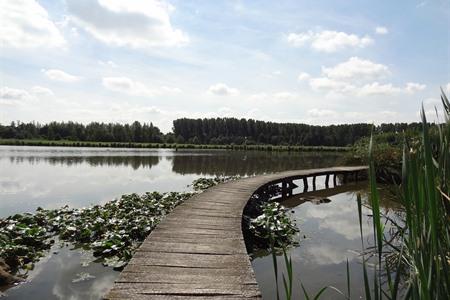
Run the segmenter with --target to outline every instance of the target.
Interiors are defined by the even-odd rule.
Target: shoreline
[[[352,147],[324,146],[298,146],[264,145],[222,145],[200,144],[186,144],[164,143],[145,143],[123,142],[104,142],[82,141],[58,140],[4,139],[0,139],[0,145],[7,146],[34,146],[57,147],[80,147],[103,148],[121,148],[144,149],[192,149],[215,150],[233,150],[256,151],[265,151],[310,152],[314,151],[335,152],[348,152]]]

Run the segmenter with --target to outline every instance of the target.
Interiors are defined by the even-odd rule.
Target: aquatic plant
[[[226,182],[231,180],[235,180],[241,178],[240,176],[215,176],[217,177],[209,178],[199,178],[193,181],[191,185],[195,192],[196,191],[202,191],[207,189],[220,183]]]
[[[0,220],[0,259],[4,260],[13,273],[22,270],[32,269],[37,261],[48,253],[48,249],[54,244],[56,239],[65,242],[70,242],[77,246],[92,250],[94,255],[100,258],[104,265],[111,266],[116,269],[122,269],[131,258],[134,251],[152,230],[159,224],[166,214],[170,213],[174,208],[195,194],[219,183],[234,179],[234,177],[219,177],[208,179],[201,178],[193,182],[194,192],[169,192],[165,193],[153,192],[148,192],[142,195],[135,194],[123,195],[119,198],[102,205],[97,205],[85,208],[70,208],[66,206],[59,209],[49,209],[38,208],[35,214],[27,213],[14,215]]]
[[[260,239],[256,245],[266,245],[262,247],[267,249],[270,245],[271,249],[276,251],[298,244],[297,235],[299,230],[294,221],[289,214],[289,210],[285,208],[277,202],[268,202],[261,205],[261,214],[250,221],[249,229],[251,230],[256,237]]]
[[[385,229],[380,220],[379,196],[375,176],[375,169],[372,157],[370,167],[370,198],[374,219],[374,237],[377,246],[378,264],[374,271],[376,276],[372,287],[364,275],[366,290],[366,299],[396,299],[400,297],[407,299],[446,299],[450,293],[450,227],[449,219],[450,207],[450,179],[449,175],[450,165],[450,103],[443,90],[441,98],[444,108],[444,123],[438,125],[439,139],[434,141],[430,139],[429,126],[423,108],[421,112],[422,128],[420,142],[412,145],[405,144],[403,153],[402,170],[401,199],[405,209],[405,226],[397,229],[401,232],[400,246],[392,244],[384,238]],[[383,262],[384,247],[389,248],[389,252],[397,254],[397,263],[394,268],[389,264]],[[386,278],[382,277],[380,270],[383,266],[386,271]],[[364,270],[366,275],[366,261],[363,262]],[[386,279],[387,284],[383,284]]]
[[[420,139],[413,143],[404,143],[402,159],[400,194],[402,203],[405,208],[404,223],[396,227],[397,233],[395,241],[386,239],[386,228],[380,208],[380,196],[377,189],[377,158],[374,154],[374,140],[370,139],[368,160],[369,164],[370,207],[373,219],[373,237],[375,244],[376,263],[373,268],[373,283],[368,280],[369,261],[364,252],[362,257],[363,279],[366,299],[372,300],[391,299],[448,299],[450,292],[450,170],[450,102],[442,90],[441,98],[444,109],[444,123],[435,125],[438,131],[438,139],[430,137],[430,125],[427,121],[423,107],[421,112],[422,128]],[[287,283],[283,273],[286,299],[290,299],[292,294],[292,262],[283,251],[288,276]],[[326,289],[331,288],[346,299],[351,299],[350,281],[351,277],[347,261],[347,295],[331,286],[323,287],[313,298],[318,299]],[[362,209],[361,196],[357,197],[362,250],[365,250],[362,226]],[[275,254],[273,254],[273,261],[277,294],[279,299],[278,280],[278,266]],[[311,298],[302,284],[301,286],[306,300]]]

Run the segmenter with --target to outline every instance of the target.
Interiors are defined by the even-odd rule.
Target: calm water
[[[350,282],[352,299],[365,299],[363,279],[361,249],[361,238],[359,224],[357,197],[358,192],[362,197],[364,205],[362,211],[363,219],[363,239],[366,247],[373,246],[373,238],[371,212],[368,208],[367,182],[360,183],[352,183],[335,188],[296,196],[282,203],[283,205],[292,209],[292,215],[300,229],[299,240],[299,246],[292,249],[287,253],[292,257],[294,273],[294,299],[303,299],[300,282],[304,285],[310,295],[316,295],[323,287],[331,285],[346,293],[347,289],[347,276],[346,265],[348,259],[351,278]],[[273,268],[272,255],[254,258],[252,265],[264,299],[276,299]],[[391,200],[394,196],[384,189],[379,190],[384,199],[380,206],[385,214],[395,219],[399,208],[397,203]],[[330,289],[322,295],[320,299],[345,299],[340,295]],[[305,201],[304,197],[313,197],[326,198],[332,201],[327,203],[315,204],[310,201]],[[286,273],[284,266],[284,257],[278,256],[278,263]],[[370,267],[368,271],[369,279],[373,281],[373,271]],[[388,223],[385,228],[389,231],[390,227]],[[284,289],[280,282],[280,292]]]
[[[57,208],[67,204],[73,207],[81,207],[108,201],[126,193],[143,193],[147,191],[175,191],[190,190],[188,186],[195,178],[222,175],[253,175],[292,169],[327,167],[342,164],[342,156],[334,153],[293,153],[185,150],[181,151],[154,149],[114,149],[0,146],[0,218],[16,213],[33,212],[37,207]],[[335,190],[330,203],[317,205],[294,199],[284,204],[292,207],[301,230],[302,240],[299,247],[291,251],[297,277],[312,291],[325,285],[345,286],[345,262],[348,257],[353,276],[360,278],[359,258],[356,253],[360,248],[355,192],[366,188],[359,186],[351,186],[349,190]],[[36,299],[98,299],[106,292],[119,273],[98,263],[89,251],[74,249],[71,244],[61,247],[55,246],[46,258],[37,264],[35,270],[29,273],[28,281],[5,292],[10,299],[24,299],[32,295]],[[261,257],[252,261],[257,278],[266,299],[273,299],[273,280],[272,265],[267,257]],[[324,185],[319,179],[318,186]],[[359,283],[353,286],[358,289]]]

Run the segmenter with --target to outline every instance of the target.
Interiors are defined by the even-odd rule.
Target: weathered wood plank
[[[261,297],[245,247],[241,226],[243,209],[252,195],[257,189],[273,184],[314,176],[345,174],[368,170],[364,165],[359,167],[338,167],[318,169],[289,171],[253,177],[217,185],[179,205],[144,241],[123,271],[105,298],[110,300],[127,299],[141,300],[148,299],[257,299]]]

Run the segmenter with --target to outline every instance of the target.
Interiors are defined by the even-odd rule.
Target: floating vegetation
[[[72,283],[76,283],[89,280],[94,278],[96,277],[86,272],[80,272],[82,273],[78,273],[76,278],[72,280]]]
[[[269,202],[261,204],[261,208],[262,214],[250,221],[249,229],[254,235],[257,240],[254,244],[259,248],[267,249],[272,248],[279,250],[298,244],[297,235],[299,231],[294,221],[289,214],[289,210],[285,208],[277,202]]]
[[[210,179],[201,178],[193,182],[192,186],[195,192],[169,192],[165,193],[153,192],[148,192],[142,195],[135,194],[123,195],[119,198],[102,205],[96,205],[91,207],[78,209],[65,206],[59,209],[50,210],[38,208],[35,214],[26,213],[14,215],[0,220],[0,260],[4,261],[7,267],[0,267],[0,271],[6,271],[10,274],[15,274],[19,271],[33,269],[35,264],[39,259],[48,254],[48,251],[58,237],[60,241],[72,243],[76,246],[93,251],[94,256],[98,257],[105,266],[110,266],[118,270],[122,269],[132,257],[134,251],[153,229],[159,224],[166,214],[193,195],[219,183],[234,179],[237,177],[218,177]]]
[[[195,192],[196,191],[202,191],[207,189],[220,183],[221,183],[232,180],[236,180],[242,178],[239,176],[233,176],[227,177],[219,176],[221,177],[207,178],[200,178],[193,181],[192,186]]]

